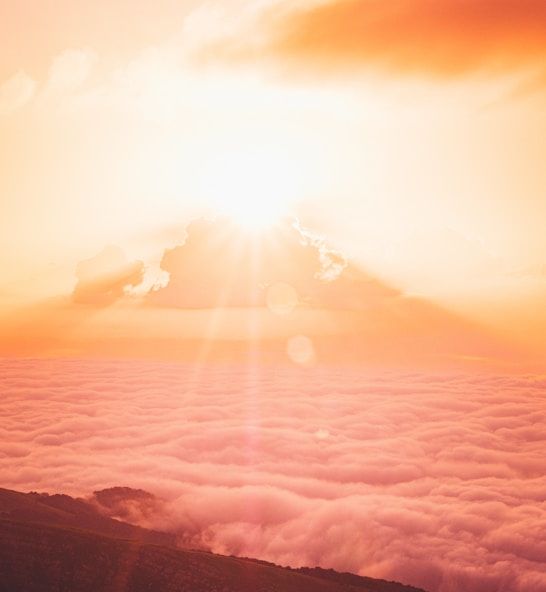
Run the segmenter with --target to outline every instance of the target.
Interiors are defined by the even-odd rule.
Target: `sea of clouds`
[[[432,592],[546,592],[546,378],[541,376],[505,376],[489,374],[439,374],[360,371],[337,367],[292,368],[249,365],[196,365],[149,361],[4,359],[0,361],[0,486],[25,491],[61,492],[85,497],[100,489],[119,485],[145,489],[161,498],[151,507],[127,507],[126,516],[146,526],[177,531],[182,545],[208,548],[215,552],[257,557],[286,566],[316,565],[419,585]]]

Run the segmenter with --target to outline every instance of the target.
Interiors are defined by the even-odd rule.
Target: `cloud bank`
[[[142,488],[164,499],[161,513],[144,512],[141,524],[177,531],[182,544],[209,548],[213,551],[258,557],[286,565],[318,565],[402,581],[439,592],[546,591],[545,475],[543,454],[545,442],[544,377],[349,371],[318,366],[308,369],[228,365],[205,366],[150,362],[69,360],[5,360],[1,361],[0,479],[4,487],[84,495],[114,485]]]

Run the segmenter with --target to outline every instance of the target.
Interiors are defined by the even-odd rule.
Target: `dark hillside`
[[[220,556],[205,552],[183,550],[170,547],[163,547],[115,538],[66,527],[20,522],[3,518],[0,522],[0,592],[238,592],[402,592],[411,590],[397,584],[357,578],[356,585],[312,576],[298,571],[232,557]]]
[[[175,545],[176,537],[171,534],[149,530],[107,517],[101,514],[95,505],[81,499],[75,499],[67,495],[59,494],[49,495],[32,492],[27,494],[0,488],[0,516],[20,521],[75,527],[120,538],[161,545]]]
[[[94,503],[64,495],[53,495],[33,493],[25,494],[0,488],[0,592],[314,592],[424,592],[410,586],[317,568],[284,568],[261,560],[222,556],[203,551],[183,550],[174,546],[174,535],[150,531],[102,515]],[[141,499],[145,505],[153,502],[153,496],[139,490],[113,488],[102,493],[109,506],[122,508],[124,499]]]

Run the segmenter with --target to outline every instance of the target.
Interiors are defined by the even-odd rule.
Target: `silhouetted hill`
[[[222,556],[203,551],[180,549],[170,545],[150,544],[149,540],[163,535],[106,518],[102,522],[90,503],[63,495],[26,494],[0,489],[0,592],[299,592],[425,592],[414,587],[317,568],[284,568],[259,560]],[[117,489],[106,492],[107,497],[135,497],[149,500],[150,494],[136,490]],[[92,515],[99,521],[91,528],[87,529]],[[115,532],[118,527],[130,535],[126,537]]]

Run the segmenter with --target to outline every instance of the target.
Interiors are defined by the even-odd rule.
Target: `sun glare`
[[[200,189],[203,198],[219,213],[227,216],[247,230],[261,231],[273,225],[288,211],[290,204],[295,201],[299,187],[298,176],[294,165],[286,156],[282,157],[263,148],[259,148],[254,151],[247,149],[219,155],[209,161],[206,168],[206,174],[202,175]]]
[[[273,225],[281,216],[282,210],[267,202],[245,201],[242,199],[239,201],[235,200],[224,208],[223,212],[246,230],[255,231],[261,231]]]

